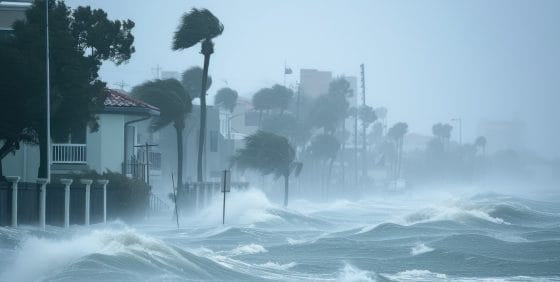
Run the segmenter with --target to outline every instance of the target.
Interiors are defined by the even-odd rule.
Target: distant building
[[[316,97],[323,94],[328,93],[329,85],[332,80],[332,72],[328,71],[321,71],[314,69],[300,69],[300,90],[302,94],[311,97]]]

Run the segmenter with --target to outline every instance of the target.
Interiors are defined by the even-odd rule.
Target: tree
[[[201,42],[201,52],[204,56],[204,65],[201,85],[207,85],[209,64],[210,57],[214,50],[214,44],[212,39],[222,34],[224,27],[220,22],[219,19],[206,9],[192,9],[191,11],[184,14],[180,24],[174,36],[173,45],[173,50],[181,50],[189,48]],[[206,131],[206,89],[201,86],[200,97],[201,114],[200,117],[200,129],[198,149],[197,178],[199,182],[203,181],[203,175],[202,171],[203,167],[203,155]]]
[[[102,10],[92,10],[87,7],[80,7],[73,12],[61,1],[48,0],[51,71],[51,114],[52,134],[54,138],[67,136],[71,132],[85,128],[87,124],[93,132],[97,129],[96,114],[103,106],[105,98],[105,83],[98,79],[98,72],[103,60],[110,60],[117,64],[125,63],[135,50],[132,45],[134,38],[131,33],[134,23],[130,21],[110,21]],[[17,126],[9,125],[10,119],[0,119],[0,125],[5,131],[0,138],[10,138],[0,151],[11,152],[17,149],[21,141],[30,141],[39,144],[40,154],[40,163],[38,177],[47,178],[47,157],[48,148],[45,91],[46,93],[45,32],[45,1],[37,0],[26,12],[26,20],[16,21],[13,25],[13,34],[0,44],[0,53],[13,55],[13,58],[2,57],[1,67],[18,62],[18,67],[6,71],[14,71],[11,75],[13,82],[20,86],[10,89],[9,83],[1,84],[2,105],[10,105],[4,114],[13,116],[22,121]],[[25,104],[25,110],[17,110]]]
[[[475,140],[475,144],[474,145],[478,148],[482,149],[483,155],[483,157],[486,153],[486,148],[487,140],[484,136],[480,136]]]
[[[233,112],[237,103],[238,96],[238,92],[230,88],[226,87],[218,90],[214,98],[214,104],[222,108],[227,110],[231,113]]]
[[[284,177],[284,206],[288,206],[289,181],[289,177],[293,171],[297,177],[302,169],[302,164],[295,161],[295,151],[289,143],[287,138],[263,131],[257,131],[256,133],[245,138],[245,147],[238,150],[232,159],[232,164],[237,166],[241,170],[251,169],[259,172],[263,175],[274,175],[275,178]]]
[[[160,109],[160,117],[153,119],[151,129],[155,131],[160,129],[170,124],[175,128],[177,145],[177,179],[178,187],[181,188],[183,184],[183,131],[185,127],[185,120],[187,116],[192,110],[191,99],[179,81],[174,79],[168,79],[166,80],[160,80],[148,81],[140,85],[133,88],[131,95],[139,99],[157,107]]]
[[[327,134],[321,134],[314,136],[312,140],[308,149],[311,158],[316,159],[328,164],[327,183],[327,187],[331,186],[330,185],[330,180],[332,172],[332,167],[340,149],[341,144],[334,136]]]
[[[202,91],[202,87],[203,69],[197,66],[195,66],[186,70],[182,73],[181,82],[186,91],[191,95],[191,99],[200,98],[200,94]],[[206,89],[203,91],[207,91],[211,87],[212,83],[212,78],[209,74],[207,78]]]
[[[358,110],[358,115],[362,125],[362,165],[363,163],[362,173],[364,178],[366,177],[368,168],[367,167],[367,130],[372,123],[376,121],[377,117],[372,107],[366,105],[362,105]]]
[[[395,178],[399,178],[401,169],[402,162],[403,146],[404,137],[408,131],[408,124],[401,122],[399,122],[389,129],[387,135],[393,142],[395,145],[396,158],[395,159],[394,172]]]
[[[348,115],[349,102],[346,99],[351,93],[350,85],[347,80],[341,77],[334,80],[330,83],[328,93],[321,95],[314,100],[314,105],[309,114],[309,121],[312,126],[316,128],[322,128],[327,133],[333,134],[339,124],[345,120]]]

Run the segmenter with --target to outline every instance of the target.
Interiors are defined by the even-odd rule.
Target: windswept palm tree
[[[230,112],[231,113],[233,112],[237,103],[238,96],[238,92],[228,87],[225,87],[218,90],[214,98],[214,104]]]
[[[389,129],[387,135],[394,142],[396,151],[396,156],[395,160],[394,173],[395,178],[398,179],[400,176],[401,167],[402,163],[403,145],[404,137],[408,131],[408,124],[401,122],[399,122]]]
[[[337,138],[331,135],[322,133],[315,136],[311,141],[309,148],[308,148],[310,156],[313,158],[328,164],[327,181],[327,198],[330,187],[330,182],[332,171],[332,167],[335,160],[340,150],[341,143],[337,139]]]
[[[289,184],[289,176],[294,172],[296,178],[301,171],[302,167],[301,163],[295,161],[295,151],[289,143],[287,138],[263,131],[258,132],[245,138],[245,147],[238,150],[232,159],[232,164],[237,166],[241,170],[251,169],[259,172],[263,175],[274,175],[276,179],[280,177],[284,177],[285,190],[284,193],[284,206],[288,206]]]
[[[483,156],[485,156],[486,150],[487,139],[483,136],[479,136],[475,141],[475,146],[482,149]]]
[[[183,72],[181,78],[181,82],[186,91],[188,92],[192,99],[199,98],[202,91],[201,86],[202,85],[203,69],[197,66],[195,66],[188,69]],[[211,87],[212,83],[212,77],[208,74],[206,86],[205,92]]]
[[[207,85],[208,72],[210,56],[214,51],[214,44],[211,40],[218,36],[223,32],[224,28],[219,19],[206,9],[192,9],[191,11],[184,14],[178,29],[175,33],[173,43],[173,50],[181,50],[189,48],[201,42],[201,52],[204,56],[204,63],[202,81],[201,85]],[[204,145],[206,133],[206,88],[201,87],[200,100],[201,109],[199,142],[197,172],[197,179],[199,182],[203,181],[203,176],[202,172],[203,164],[202,165]]]
[[[174,79],[169,79],[165,80],[160,80],[148,81],[132,89],[131,95],[139,99],[157,107],[160,109],[160,116],[152,120],[151,129],[155,131],[160,129],[170,124],[172,124],[176,131],[177,149],[177,177],[178,187],[182,187],[183,183],[183,132],[185,125],[185,119],[192,109],[191,99],[179,81]]]

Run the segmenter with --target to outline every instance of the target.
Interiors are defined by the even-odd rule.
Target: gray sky
[[[288,80],[289,85],[297,80],[300,68],[316,68],[342,74],[359,76],[359,65],[363,62],[366,66],[367,102],[374,106],[382,105],[388,107],[390,123],[401,121],[409,123],[411,131],[430,134],[432,124],[460,116],[464,124],[464,141],[475,139],[478,122],[483,118],[505,120],[518,117],[526,122],[528,144],[534,150],[560,157],[560,135],[558,131],[560,92],[560,1],[548,0],[530,1],[510,0],[428,1],[304,0],[247,0],[197,1],[171,0],[149,1],[125,0],[66,0],[69,6],[88,5],[104,9],[112,19],[130,18],[137,24],[134,30],[136,51],[129,64],[117,67],[107,62],[102,69],[102,79],[112,84],[122,80],[133,86],[155,76],[152,69],[159,65],[162,69],[181,71],[193,65],[203,65],[198,46],[190,50],[175,52],[170,49],[173,34],[183,13],[193,7],[208,8],[225,24],[225,32],[215,42],[215,53],[211,60],[210,72],[215,82],[209,94],[227,84],[247,97],[259,88],[282,82],[284,60],[295,72]]]

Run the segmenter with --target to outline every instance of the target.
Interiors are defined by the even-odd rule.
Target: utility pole
[[[366,125],[362,120],[362,138],[363,142],[362,159],[362,174],[363,180],[365,180],[367,175],[367,158],[366,153],[367,155],[366,142]],[[366,103],[366,98],[365,100],[366,95],[365,84],[365,67],[363,63],[360,65],[361,71],[361,77],[362,99],[362,107],[364,107],[365,109]]]
[[[124,90],[124,86],[125,87],[131,86],[125,82],[123,81],[125,80],[122,80],[119,82],[113,84],[117,86],[122,90]]]
[[[161,78],[160,76],[161,66],[160,68],[159,63],[157,66],[151,69],[153,73],[154,71],[156,76],[156,77],[154,78],[159,79]]]
[[[459,118],[453,118],[452,121],[458,122],[459,126],[459,144],[462,145],[462,120],[459,116]]]
[[[150,171],[149,167],[150,165],[149,158],[149,151],[150,147],[154,147],[159,145],[155,144],[148,144],[148,142],[144,143],[146,144],[140,145],[136,145],[133,147],[140,147],[144,149],[145,159],[145,168],[146,182],[150,187],[149,178]]]
[[[46,116],[47,154],[47,173],[46,178],[49,183],[51,179],[51,157],[52,159],[51,150],[51,137],[50,114],[50,67],[49,34],[49,1],[45,1],[46,25]]]

